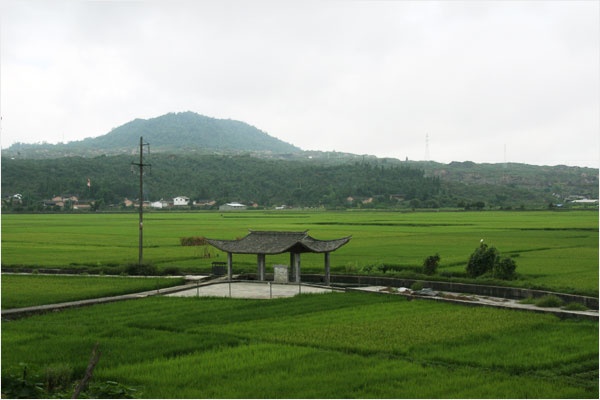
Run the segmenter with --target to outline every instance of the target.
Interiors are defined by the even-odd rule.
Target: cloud
[[[599,5],[595,2],[267,2],[177,2],[5,2],[2,7],[2,147],[16,142],[73,140],[102,134],[134,118],[151,118],[168,112],[189,110],[210,116],[242,120],[303,149],[332,150],[423,160],[425,153],[425,134],[430,134],[430,158],[441,161],[463,160],[503,162],[503,147],[506,143],[509,161],[598,166],[599,96]]]

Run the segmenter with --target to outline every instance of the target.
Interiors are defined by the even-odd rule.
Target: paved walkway
[[[331,293],[333,290],[329,288],[304,285],[300,286],[296,284],[277,284],[266,282],[232,282],[230,292],[230,285],[227,281],[223,283],[207,284],[191,289],[170,294],[166,296],[183,297],[210,296],[255,299],[266,299],[273,298],[292,297],[302,293]]]
[[[157,295],[185,297],[206,296],[259,299],[290,297],[303,293],[329,293],[333,291],[343,291],[345,290],[308,284],[276,284],[267,282],[247,281],[234,281],[230,283],[223,276],[207,282],[200,282],[206,276],[186,276],[186,278],[196,281],[184,285],[132,294],[92,299],[14,309],[1,310],[2,320],[10,320],[33,314],[64,309],[146,297]],[[550,313],[563,317],[575,317],[598,320],[599,316],[598,310],[578,311],[570,311],[557,308],[540,308],[532,304],[521,304],[516,300],[476,295],[445,292],[439,292],[431,291],[436,295],[428,296],[412,292],[405,288],[392,288],[385,286],[367,286],[358,288],[346,288],[345,291],[357,291],[406,296],[410,298],[420,298],[466,305],[516,309],[542,313]]]
[[[521,304],[518,300],[469,294],[464,294],[447,292],[431,291],[437,296],[421,295],[414,293],[409,289],[403,288],[392,288],[385,286],[368,286],[359,288],[353,288],[349,290],[357,291],[374,292],[388,294],[395,294],[415,298],[428,299],[447,302],[477,306],[485,306],[497,308],[505,308],[522,310],[543,313],[551,313],[563,317],[575,317],[599,320],[599,310],[576,311],[564,310],[560,308],[546,307],[542,308],[538,307],[533,304]]]

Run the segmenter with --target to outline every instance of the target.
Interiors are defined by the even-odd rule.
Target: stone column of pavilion
[[[227,252],[227,272],[229,280],[232,280],[232,254],[257,254],[257,280],[265,281],[266,255],[272,255],[290,252],[290,266],[294,270],[292,275],[297,283],[301,283],[301,253],[324,253],[324,262],[325,266],[324,281],[326,285],[330,285],[330,253],[336,250],[350,241],[351,236],[332,240],[317,240],[308,235],[307,231],[299,232],[277,231],[254,231],[250,230],[248,235],[243,238],[235,240],[227,240],[207,239],[207,242],[222,251]]]

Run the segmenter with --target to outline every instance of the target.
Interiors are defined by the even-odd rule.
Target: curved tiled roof
[[[251,231],[248,235],[241,239],[237,240],[226,240],[206,239],[208,243],[225,252],[239,254],[278,254],[288,252],[303,253],[307,252],[318,253],[332,252],[348,242],[351,238],[351,236],[339,239],[329,240],[317,240],[308,235],[307,231],[301,232],[271,231]]]

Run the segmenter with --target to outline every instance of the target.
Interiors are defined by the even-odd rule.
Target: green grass
[[[143,388],[143,397],[162,398],[538,398],[598,398],[598,323],[594,321],[560,320],[554,316],[488,308],[474,308],[434,302],[355,293],[332,293],[266,301],[254,300],[204,298],[149,298],[64,311],[58,314],[48,314],[2,324],[2,371],[23,361],[40,369],[58,362],[72,366],[77,377],[83,375],[93,344],[98,343],[103,355],[93,375],[100,381],[111,380]]]
[[[208,272],[212,261],[226,261],[225,254],[210,247],[211,258],[203,258],[205,247],[180,246],[180,238],[194,236],[229,239],[246,235],[249,228],[257,230],[310,230],[310,234],[319,239],[330,239],[353,235],[350,242],[331,255],[332,273],[360,273],[364,266],[376,264],[391,264],[408,270],[391,274],[402,275],[415,274],[427,256],[439,253],[441,257],[439,273],[459,275],[464,272],[467,260],[482,238],[490,245],[497,247],[503,255],[516,255],[518,281],[506,281],[507,285],[544,289],[598,296],[598,211],[558,212],[447,212],[411,213],[364,211],[332,212],[248,212],[231,213],[206,212],[202,213],[149,213],[144,218],[144,260],[160,267],[177,266],[189,272]],[[137,262],[138,231],[137,214],[35,215],[2,214],[2,264],[22,266],[99,269],[107,265],[122,265]],[[302,254],[303,273],[323,273],[323,257],[319,254]],[[234,272],[256,272],[256,255],[234,255]],[[267,256],[267,272],[276,264],[289,264],[289,254]],[[428,279],[440,279],[439,275]]]
[[[173,278],[139,278],[115,277],[67,276],[35,275],[31,276],[3,274],[1,280],[2,309],[16,308],[64,302],[132,293],[179,285],[184,283],[183,279]]]

